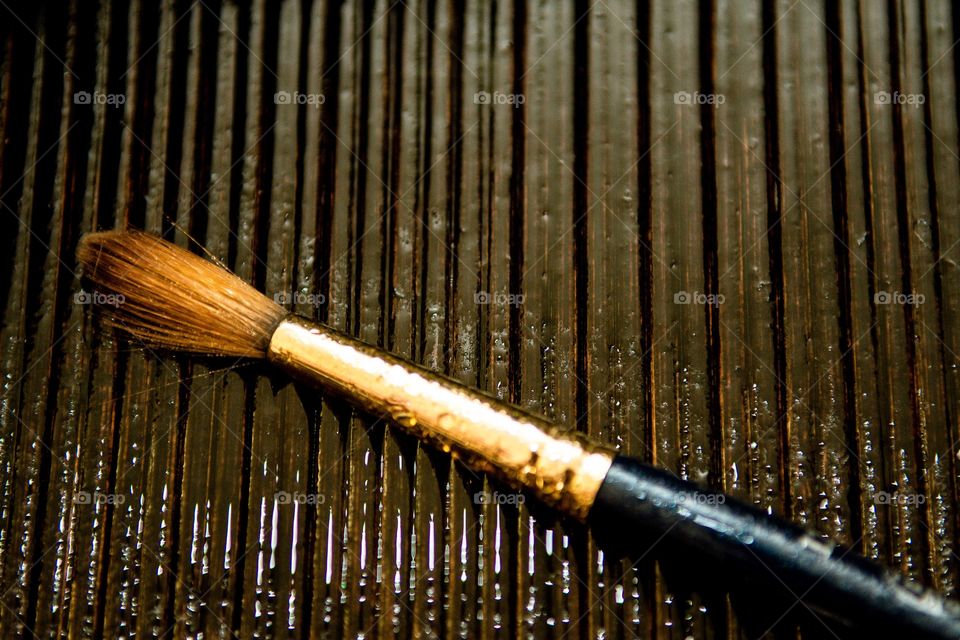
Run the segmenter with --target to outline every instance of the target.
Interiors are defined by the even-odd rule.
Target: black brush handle
[[[662,544],[669,550],[695,556],[699,565],[720,571],[732,581],[756,588],[757,593],[781,592],[788,606],[799,600],[816,615],[826,615],[858,630],[873,630],[883,637],[960,638],[960,609],[935,594],[906,583],[848,549],[818,540],[801,528],[744,503],[677,478],[668,473],[627,457],[617,457],[600,489],[588,519],[601,538],[637,553],[645,553],[652,544]]]

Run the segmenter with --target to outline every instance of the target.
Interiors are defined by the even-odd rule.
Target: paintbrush
[[[695,485],[608,448],[439,374],[288,311],[221,266],[150,234],[133,231],[86,234],[78,246],[78,256],[87,277],[116,303],[106,306],[108,320],[150,346],[209,355],[263,358],[297,378],[337,393],[370,413],[387,417],[398,427],[462,460],[466,465],[528,492],[565,515],[590,526],[602,536],[641,555],[651,541],[666,540],[670,549],[689,552],[733,582],[747,582],[759,592],[787,592],[818,615],[826,615],[856,629],[917,637],[960,638],[960,615],[956,604],[905,582],[845,548],[824,541],[786,521],[720,493]]]

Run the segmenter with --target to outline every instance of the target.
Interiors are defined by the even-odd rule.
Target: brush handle
[[[934,594],[909,585],[848,549],[818,540],[797,526],[717,492],[709,491],[633,459],[618,455],[612,465],[590,511],[588,522],[604,537],[622,547],[637,546],[639,532],[643,532],[644,548],[632,549],[633,554],[643,554],[655,544],[686,555],[695,554],[698,561],[758,588],[758,592],[780,592],[788,608],[800,601],[816,615],[820,613],[861,630],[873,629],[882,637],[953,638],[960,638],[960,614],[957,607]]]
[[[878,637],[885,637],[890,629],[907,629],[913,637],[960,638],[960,618],[938,595],[911,590],[870,563],[838,547],[821,542],[795,526],[715,492],[706,491],[665,472],[621,456],[486,394],[304,318],[290,315],[275,328],[266,354],[270,361],[303,380],[324,386],[372,413],[390,417],[397,426],[457,457],[476,470],[490,473],[516,487],[526,489],[547,504],[572,517],[594,524],[601,538],[613,536],[642,554],[649,546],[640,545],[641,536],[673,551],[672,557],[700,556],[703,562],[762,587],[762,593],[781,591],[790,607],[801,596],[806,606],[861,627],[878,629]]]

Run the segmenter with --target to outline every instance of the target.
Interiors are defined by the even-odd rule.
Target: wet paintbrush
[[[561,512],[593,527],[603,537],[639,554],[661,539],[669,549],[691,554],[730,581],[751,583],[758,593],[779,592],[801,601],[804,607],[856,629],[915,637],[960,638],[960,618],[956,605],[929,591],[921,591],[838,545],[826,543],[787,522],[719,493],[694,485],[572,433],[478,391],[316,323],[292,314],[222,267],[163,240],[139,231],[91,233],[82,239],[77,252],[87,277],[116,303],[106,307],[111,321],[148,345],[203,354],[264,358],[296,377],[332,390],[373,414],[388,416],[401,428],[460,458],[469,466],[529,492]]]

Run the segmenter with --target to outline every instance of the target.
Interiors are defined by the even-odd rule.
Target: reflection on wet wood
[[[599,3],[267,0],[71,2],[5,8],[0,25],[0,224],[3,390],[0,417],[0,629],[9,636],[216,636],[703,637],[756,635],[778,620],[659,563],[656,545],[636,564],[604,555],[588,533],[529,504],[498,503],[509,491],[316,390],[299,388],[256,363],[195,359],[147,350],[102,325],[83,297],[73,253],[80,234],[93,229],[135,225],[208,254],[293,309],[511,400],[692,479],[722,488],[849,544],[917,581],[953,594],[957,584],[956,550],[960,245],[957,83],[959,19],[949,2],[611,1]],[[789,636],[797,621],[789,614],[776,632]],[[815,621],[802,634],[829,633]]]

